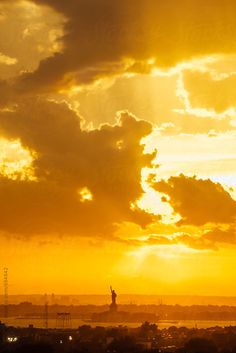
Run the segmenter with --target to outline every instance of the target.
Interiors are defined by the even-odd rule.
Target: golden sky
[[[118,293],[236,295],[235,273],[236,257],[236,29],[235,17],[236,5],[235,0],[66,0],[0,0],[0,252],[1,266],[9,268],[9,293],[105,293],[111,283]]]

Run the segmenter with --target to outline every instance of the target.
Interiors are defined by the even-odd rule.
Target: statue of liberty
[[[112,303],[110,305],[110,311],[112,312],[116,312],[117,310],[117,305],[116,301],[117,295],[115,291],[112,287],[111,285],[110,287],[111,295]]]

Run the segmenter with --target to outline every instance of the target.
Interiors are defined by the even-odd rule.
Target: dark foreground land
[[[236,352],[236,327],[231,326],[227,327],[215,327],[207,329],[188,329],[184,327],[178,328],[173,326],[167,329],[159,330],[157,325],[146,322],[137,328],[128,328],[124,326],[112,327],[99,327],[93,328],[88,325],[81,326],[77,329],[37,329],[32,326],[25,328],[20,328],[8,327],[0,323],[0,353],[55,353],[59,352],[72,353],[137,353],[151,352],[155,353],[159,352],[188,353],[221,353]]]

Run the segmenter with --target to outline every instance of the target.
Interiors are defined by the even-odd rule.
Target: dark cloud
[[[8,104],[12,104],[12,103],[15,99],[15,94],[14,89],[10,86],[6,80],[1,80],[0,78],[0,107],[4,107],[8,105]]]
[[[208,179],[208,180],[197,179],[196,177],[189,177],[182,175],[176,177],[172,177],[167,181],[161,181],[153,184],[153,187],[158,191],[168,195],[170,198],[170,203],[176,213],[179,213],[182,219],[178,224],[187,224],[199,226],[209,223],[231,223],[235,220],[236,214],[236,202],[224,188],[219,183],[215,183]]]
[[[178,5],[172,0],[161,1],[153,0],[121,0],[117,1],[103,0],[71,0],[67,1],[47,0],[33,0],[38,5],[47,5],[64,15],[67,19],[63,39],[64,49],[62,53],[55,53],[52,57],[42,60],[37,70],[32,73],[24,74],[19,80],[17,86],[22,91],[40,91],[55,90],[62,86],[77,82],[83,84],[94,80],[100,77],[127,71],[129,68],[124,63],[125,59],[130,59],[130,71],[134,71],[136,61],[136,71],[143,71],[143,62],[151,58],[155,58],[157,67],[170,67],[179,62],[199,56],[220,53],[234,53],[236,49],[235,37],[236,29],[234,15],[236,7],[234,0],[227,0],[223,2],[219,0],[179,0]]]
[[[203,236],[196,236],[192,234],[184,233],[180,233],[182,234],[174,235],[170,238],[166,238],[165,236],[153,236],[149,238],[146,242],[147,245],[176,245],[181,244],[193,249],[198,250],[215,250],[217,249],[216,242],[210,239],[208,239]]]
[[[216,244],[236,244],[236,229],[234,224],[228,226],[227,229],[222,229],[216,228],[212,230],[207,232],[203,235],[203,239],[207,239],[206,240]]]
[[[129,221],[143,225],[151,222],[151,216],[140,210],[130,210],[131,203],[140,197],[142,193],[140,182],[141,171],[143,167],[150,164],[155,155],[144,155],[140,140],[152,131],[152,126],[145,121],[137,120],[127,112],[121,112],[116,126],[104,125],[99,129],[90,131],[81,130],[81,120],[74,111],[70,110],[66,104],[60,104],[39,99],[22,101],[13,111],[1,111],[0,116],[0,127],[1,135],[11,139],[19,138],[24,147],[37,153],[33,164],[37,181],[13,181],[2,177],[0,185],[0,196],[2,207],[0,219],[0,228],[5,231],[24,234],[51,232],[77,234],[101,234],[112,230],[115,223]],[[90,202],[81,202],[79,191],[85,187],[92,193],[94,199]]]
[[[215,239],[211,239],[204,235],[197,236],[191,233],[192,234],[181,232],[183,233],[172,234],[171,237],[169,236],[157,234],[153,234],[144,240],[135,239],[123,240],[119,240],[130,246],[136,247],[149,246],[164,246],[179,245],[183,245],[189,248],[196,250],[217,250],[218,241]],[[222,238],[220,243],[227,243],[228,240],[224,241],[224,232],[222,232]],[[215,231],[213,229],[212,233]]]
[[[217,250],[217,246],[216,246],[215,242],[212,241],[207,239],[202,236],[195,236],[192,234],[193,235],[184,233],[175,238],[175,240],[178,243],[183,244],[193,249],[198,250]]]

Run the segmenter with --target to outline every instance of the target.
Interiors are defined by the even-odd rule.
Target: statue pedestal
[[[112,313],[117,312],[117,304],[115,303],[111,303],[110,306],[110,312]]]

